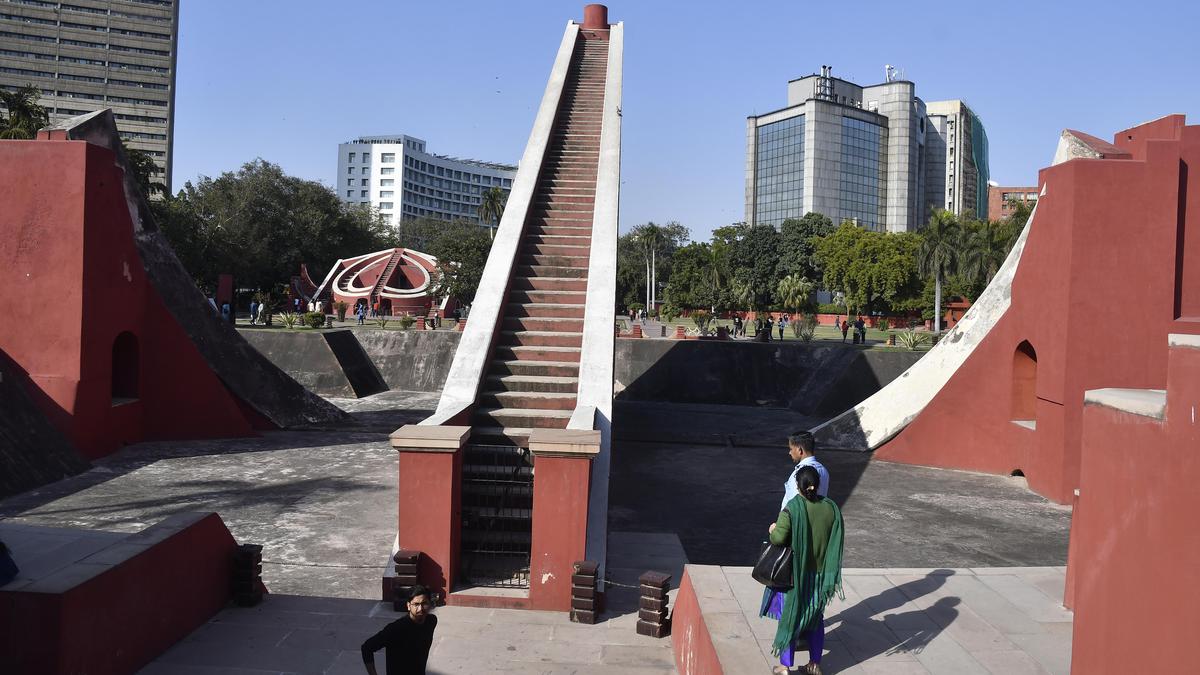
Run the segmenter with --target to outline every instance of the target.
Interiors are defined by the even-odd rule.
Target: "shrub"
[[[391,319],[388,315],[379,312],[373,320],[374,323],[380,328],[386,328]]]
[[[344,301],[340,300],[333,304],[338,320],[339,321],[344,322],[346,319],[347,312],[350,306]]]
[[[303,317],[304,324],[309,327],[314,329],[323,327],[326,321],[326,315],[320,312],[306,312]]]
[[[280,314],[280,317],[286,329],[292,329],[299,320],[299,316],[295,313],[290,311],[285,311]]]
[[[417,318],[407,315],[405,315],[398,318],[398,322],[402,330],[407,330],[411,328],[411,326],[415,324]]]
[[[823,303],[818,306],[818,313],[827,314],[842,315],[846,315],[846,309],[844,305],[831,303]]]
[[[668,323],[672,322],[680,316],[681,312],[677,307],[668,304],[662,306],[659,313],[662,319]]]
[[[890,322],[888,318],[881,318],[877,323],[877,328],[882,331],[888,331],[890,328]]]
[[[713,315],[708,310],[697,310],[691,313],[691,317],[701,335],[706,335],[713,320]]]
[[[818,323],[818,320],[815,314],[803,314],[792,323],[793,331],[796,337],[805,342],[809,342],[813,340]]]
[[[930,342],[930,335],[926,332],[909,329],[896,334],[896,343],[912,351],[915,351],[922,346]]]

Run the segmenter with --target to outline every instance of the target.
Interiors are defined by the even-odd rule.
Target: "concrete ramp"
[[[923,358],[886,386],[859,404],[813,430],[819,447],[844,450],[873,451],[905,428],[943,388],[1005,314],[1011,305],[1012,282],[1017,272],[1029,233],[1034,224],[1037,206],[1006,260],[989,285],[954,328],[944,334],[942,338]]]

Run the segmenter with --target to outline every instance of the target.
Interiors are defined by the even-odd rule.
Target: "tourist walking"
[[[790,499],[768,531],[769,541],[775,546],[789,546],[792,550],[792,586],[785,590],[765,588],[760,614],[778,620],[778,625],[771,652],[780,658],[780,666],[773,668],[773,673],[783,675],[793,670],[797,640],[802,637],[808,644],[809,662],[797,671],[809,675],[822,675],[820,666],[825,638],[823,616],[825,607],[835,594],[841,595],[841,569],[844,541],[844,525],[841,512],[833,501],[819,494],[822,483],[820,475],[814,467],[804,466],[796,474],[795,481],[798,495]]]
[[[252,300],[250,304],[250,310],[249,315],[250,321],[250,325],[255,325],[257,321],[257,315],[259,303],[255,300]]]
[[[861,344],[865,344],[866,332],[866,323],[860,314],[855,323],[856,332],[858,333],[858,342]]]
[[[842,320],[840,328],[842,335],[842,342],[844,343],[847,337],[850,325],[847,320]]]
[[[789,323],[788,314],[783,314],[780,318],[778,325],[779,339],[781,342],[784,338],[785,330]]]
[[[794,465],[793,471],[789,475],[784,485],[784,495],[781,501],[780,509],[785,510],[788,502],[798,494],[795,480],[798,473],[804,466],[810,466],[817,471],[821,479],[819,491],[820,496],[827,496],[830,483],[829,472],[815,456],[815,440],[810,431],[799,431],[791,434],[788,439],[788,453]]]
[[[769,314],[765,321],[766,341],[771,341],[771,337],[773,329],[774,323],[772,318]]]
[[[735,313],[733,319],[734,332],[734,336],[737,337],[743,335],[744,326],[740,315]]]
[[[416,675],[425,673],[428,657],[438,617],[429,613],[433,606],[432,596],[424,586],[416,585],[411,590],[407,605],[407,614],[386,626],[379,632],[366,640],[361,647],[361,653],[367,672],[371,675],[378,675],[374,661],[374,652],[385,649],[386,675]]]
[[[365,304],[359,302],[356,306],[357,325],[364,325],[365,311]]]

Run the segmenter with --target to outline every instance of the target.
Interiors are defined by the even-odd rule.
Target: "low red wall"
[[[460,550],[461,524],[461,451],[416,451],[400,449],[398,465],[398,515],[399,549],[421,551],[418,573],[420,582],[437,592],[448,593],[455,578]]]
[[[218,515],[186,513],[168,519],[41,580],[21,590],[0,592],[0,660],[3,672],[30,673],[113,675],[135,672],[223,609],[229,601],[233,558],[237,544]]]
[[[1092,404],[1085,406],[1083,417],[1083,453],[1078,504],[1072,523],[1071,571],[1075,610],[1072,671],[1075,675],[1100,675],[1130,672],[1182,673],[1195,670],[1185,665],[1194,661],[1194,641],[1200,633],[1200,616],[1195,609],[1200,599],[1200,539],[1194,521],[1200,507],[1200,427],[1193,418],[1200,396],[1200,348],[1177,347],[1170,350],[1166,416],[1164,421]]]
[[[591,457],[562,457],[540,455],[534,459],[534,486],[530,573],[530,605],[533,610],[570,611],[573,562],[585,559]]]
[[[713,642],[703,618],[697,595],[686,567],[684,572],[671,616],[672,643],[677,671],[682,675],[721,675],[723,671]]]

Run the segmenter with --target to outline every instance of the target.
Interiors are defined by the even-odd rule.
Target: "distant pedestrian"
[[[297,314],[300,310],[300,302],[301,302],[299,298],[293,298],[293,304],[294,310]]]
[[[781,315],[778,325],[779,339],[781,341],[784,339],[785,329],[789,323],[788,315],[784,314],[785,315]]]
[[[455,326],[461,321],[462,315],[461,308],[456,306],[453,313],[454,320]]]
[[[866,332],[866,322],[860,315],[855,323],[855,327],[858,334],[859,343],[865,344]]]
[[[227,302],[221,304],[221,314],[222,320],[227,322],[231,321],[231,311],[230,304]]]
[[[774,323],[772,318],[769,314],[765,321],[766,341],[770,342]]]
[[[417,585],[412,588],[407,605],[408,614],[389,624],[362,644],[361,653],[367,672],[371,675],[378,675],[374,661],[374,652],[385,649],[386,675],[411,675],[424,674],[433,637],[437,624],[437,616],[429,614],[433,606],[431,593],[423,586]]]
[[[365,304],[360,303],[356,305],[356,309],[357,325],[364,325],[365,309]]]
[[[842,335],[842,342],[844,343],[847,337],[850,326],[849,322],[846,320],[842,320],[840,327]]]
[[[739,315],[735,314],[733,318],[734,337],[741,335],[743,327],[742,319]]]

